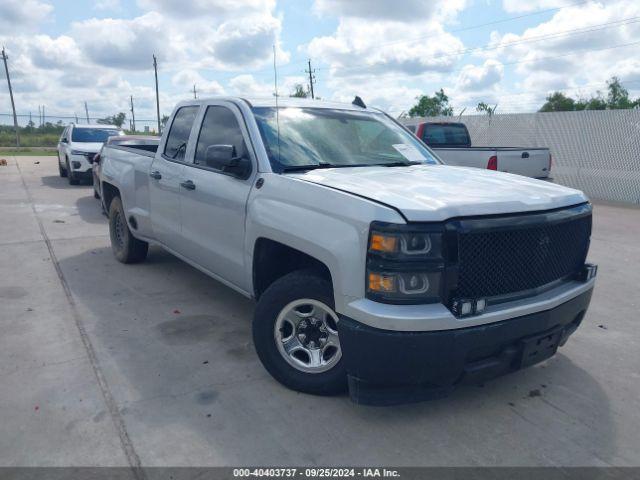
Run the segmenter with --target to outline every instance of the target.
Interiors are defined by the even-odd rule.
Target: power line
[[[16,112],[13,94],[8,67],[7,60],[8,58],[6,54],[4,46],[2,48],[2,57],[4,64],[8,86],[13,114],[14,125],[16,142],[16,146],[20,148],[20,140]]]
[[[494,25],[513,21],[529,17],[562,10],[568,8],[585,4],[590,2],[590,0],[585,0],[558,7],[541,10],[530,13],[501,19],[452,30],[448,33],[457,33]],[[405,43],[415,42],[415,41],[438,36],[440,34],[431,34],[383,43],[376,43],[376,48],[383,46]],[[279,73],[285,73],[297,70],[306,73],[306,70],[300,70],[299,67],[294,67],[288,64],[284,64],[278,67]],[[261,73],[270,73],[273,67],[265,67],[265,68],[253,71],[251,74],[255,75]],[[224,77],[242,75],[246,72],[229,72],[222,75]],[[285,66],[289,66],[288,70]]]
[[[562,58],[575,55],[601,51],[611,50],[619,48],[623,48],[640,44],[640,41],[633,42],[598,48],[588,49],[582,49],[569,52],[560,55],[532,58],[510,62],[500,62],[500,66],[510,66],[527,63],[531,63]],[[384,79],[405,78],[412,75],[407,73],[399,72],[398,73],[384,74]],[[469,64],[463,67],[446,72],[446,74],[452,74],[462,72]],[[415,77],[419,77],[425,73],[415,75]],[[363,75],[369,75],[371,74],[363,73]],[[474,66],[483,66],[481,65],[471,65]]]
[[[533,43],[563,36],[570,36],[583,34],[631,24],[640,22],[640,17],[636,16],[610,22],[557,32],[498,44],[488,44],[477,47],[472,47],[448,53],[430,56],[431,59],[445,58],[483,51],[488,51],[528,43]],[[348,67],[330,67],[330,70],[343,72],[347,72],[355,69],[370,68],[382,65],[380,64],[361,64],[359,65],[351,65]]]
[[[581,5],[583,4],[590,3],[590,0],[585,0],[579,2],[559,7],[542,10],[526,14],[506,18],[478,24],[449,31],[448,33],[457,33],[494,25],[504,23],[529,17],[543,14],[558,11],[563,9]],[[399,44],[432,38],[439,36],[441,34],[429,34],[411,38],[382,43],[376,43],[376,48],[384,46]]]

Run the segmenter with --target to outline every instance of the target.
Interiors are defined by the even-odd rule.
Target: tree
[[[540,112],[572,111],[576,109],[575,100],[567,96],[560,92],[556,91],[546,97],[546,103],[540,108]]]
[[[169,115],[163,115],[161,118],[161,124],[163,128],[165,127],[169,119]]]
[[[481,112],[485,112],[487,115],[492,116],[495,112],[497,108],[497,104],[492,107],[488,105],[488,104],[484,102],[479,102],[476,108],[476,111]]]
[[[290,97],[299,98],[307,98],[309,94],[304,88],[302,84],[296,84],[294,87],[294,92],[289,95]]]
[[[638,108],[640,105],[640,98],[635,100],[631,100],[627,89],[623,87],[619,79],[615,76],[606,82],[608,91],[606,99],[600,91],[588,98],[581,98],[576,100],[557,91],[546,97],[546,103],[540,108],[539,112],[568,111],[595,110],[616,109],[623,109]]]
[[[97,124],[102,124],[115,125],[121,128],[124,123],[126,118],[126,114],[124,112],[120,112],[115,115],[105,117],[97,120]]]
[[[607,102],[599,91],[595,95],[588,99],[580,99],[575,102],[574,110],[578,111],[585,110],[604,110],[608,108]]]
[[[618,78],[614,75],[607,83],[608,88],[607,105],[609,109],[626,109],[638,107],[640,104],[640,98],[633,101],[629,99],[629,94],[627,89],[623,87]]]
[[[448,97],[444,92],[442,88],[432,97],[427,95],[423,95],[416,98],[419,102],[409,110],[409,116],[412,117],[447,116],[453,116],[453,107],[450,106]]]

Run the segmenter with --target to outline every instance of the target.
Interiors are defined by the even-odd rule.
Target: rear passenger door
[[[177,110],[170,125],[165,144],[159,146],[159,151],[152,162],[149,173],[149,180],[150,218],[155,237],[166,246],[181,254],[180,248],[181,232],[180,204],[181,182],[186,162],[189,154],[188,150],[189,140],[198,111],[200,106],[185,106]]]
[[[192,188],[181,190],[182,232],[186,256],[221,279],[246,291],[249,287],[245,262],[244,247],[246,204],[256,173],[256,162],[241,113],[236,106],[228,102],[207,106],[197,137],[193,161],[187,164],[183,173],[183,181],[192,183]],[[229,145],[234,147],[236,157],[250,158],[251,172],[244,179],[226,172],[220,165],[207,158],[207,148],[213,145]]]

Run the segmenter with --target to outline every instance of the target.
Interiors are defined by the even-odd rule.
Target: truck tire
[[[114,255],[118,261],[127,264],[141,262],[146,258],[148,250],[148,243],[134,237],[131,232],[126,221],[125,214],[120,197],[116,196],[111,200],[109,211],[109,229],[112,248]]]
[[[67,170],[61,166],[60,160],[58,157],[58,164],[59,172],[59,176],[63,178],[66,177],[67,177]]]
[[[333,293],[331,282],[312,270],[301,270],[290,273],[275,281],[261,296],[256,308],[253,323],[253,340],[258,355],[264,366],[275,379],[289,388],[306,393],[322,395],[331,395],[345,392],[347,385],[347,378],[342,359],[337,330],[338,318],[334,310]]]
[[[78,185],[80,182],[75,173],[71,170],[70,165],[68,159],[66,159],[66,170],[68,179],[68,183],[71,185]]]

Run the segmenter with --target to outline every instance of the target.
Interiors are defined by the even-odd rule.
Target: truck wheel
[[[303,270],[290,273],[274,282],[261,296],[256,308],[253,323],[253,339],[258,356],[265,367],[274,378],[284,385],[292,389],[310,394],[330,395],[345,391],[347,384],[346,372],[341,359],[342,355],[337,330],[338,317],[334,310],[333,293],[331,283],[312,270]]]
[[[66,170],[68,179],[68,183],[71,185],[77,185],[80,183],[75,173],[71,170],[70,165],[68,159],[66,161]]]
[[[136,263],[142,261],[146,258],[148,250],[148,243],[141,240],[137,239],[132,235],[125,218],[125,214],[120,197],[117,196],[112,199],[109,210],[109,227],[111,243],[113,252],[117,260],[123,263]]]
[[[61,178],[67,177],[67,170],[64,168],[62,166],[58,157],[58,162],[59,174]]]

